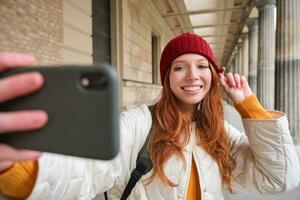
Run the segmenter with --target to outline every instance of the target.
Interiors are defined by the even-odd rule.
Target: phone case
[[[29,95],[22,97],[0,104],[0,111],[3,112],[20,110],[39,109],[45,110],[48,114],[49,120],[46,126],[38,130],[28,131],[21,133],[10,133],[0,134],[0,143],[6,143],[18,148],[30,149],[95,159],[108,160],[116,156],[119,150],[119,98],[118,83],[116,73],[111,66],[105,64],[96,66],[62,66],[32,67],[20,68],[1,73],[1,78],[22,72],[35,71],[41,72],[44,78],[44,86],[38,91]]]

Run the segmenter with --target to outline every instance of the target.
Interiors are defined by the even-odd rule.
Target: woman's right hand
[[[46,124],[48,120],[48,116],[47,113],[41,110],[29,110],[25,111],[0,112],[0,134],[8,132],[23,131],[27,130],[40,128]],[[43,78],[41,74],[37,72],[30,72],[16,75],[6,78],[0,79],[0,103],[10,100],[19,96],[27,95],[28,94],[39,89],[43,84]],[[25,150],[19,150],[5,144],[0,144],[0,173],[6,170],[13,165],[16,161],[35,160],[39,158],[41,154],[40,152]],[[30,55],[25,54],[13,53],[0,53],[0,72],[4,71],[4,70],[16,68],[22,66],[32,66],[36,61],[34,57]],[[21,133],[13,133],[16,134],[23,134]]]

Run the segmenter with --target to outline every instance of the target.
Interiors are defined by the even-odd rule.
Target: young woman
[[[150,156],[153,163],[153,169],[142,178],[133,189],[128,199],[164,199],[168,200],[179,199],[200,199],[204,200],[223,199],[222,188],[232,191],[235,183],[264,194],[283,192],[296,187],[300,181],[300,170],[298,158],[289,132],[287,118],[283,113],[276,111],[267,112],[252,93],[244,76],[229,73],[224,77],[222,68],[217,65],[212,51],[207,42],[197,35],[188,33],[184,33],[172,39],[165,47],[161,57],[160,68],[163,87],[162,97],[155,105],[154,110],[156,127],[153,131],[149,143]],[[121,114],[121,150],[118,156],[112,161],[97,161],[83,160],[60,156],[45,154],[36,161],[18,162],[5,168],[0,175],[0,191],[5,195],[31,199],[94,199],[98,194],[108,191],[108,199],[120,199],[131,173],[135,166],[137,155],[144,143],[154,120],[147,106],[143,105]],[[223,120],[223,105],[221,95],[221,86],[232,101],[242,117],[246,136]]]

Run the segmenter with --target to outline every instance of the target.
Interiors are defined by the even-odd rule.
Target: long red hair
[[[174,187],[176,185],[170,181],[164,173],[163,168],[170,157],[174,155],[178,156],[186,166],[186,161],[183,155],[183,150],[190,138],[190,128],[192,121],[188,113],[184,112],[180,102],[171,91],[169,81],[170,67],[166,74],[163,86],[162,97],[155,105],[155,111],[157,128],[155,128],[149,143],[150,155],[153,165],[153,173],[150,179],[151,182],[156,175],[167,185]],[[235,167],[235,162],[231,155],[229,139],[224,128],[224,111],[219,80],[218,75],[211,65],[210,68],[212,75],[212,81],[210,90],[201,102],[200,108],[195,111],[197,145],[201,146],[216,162],[218,164],[223,185],[232,193],[231,180],[232,171]]]

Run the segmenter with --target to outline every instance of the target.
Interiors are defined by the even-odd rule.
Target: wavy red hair
[[[190,137],[190,128],[192,121],[188,113],[184,112],[180,102],[171,91],[169,81],[170,67],[165,77],[161,99],[155,104],[155,111],[157,128],[155,128],[149,143],[150,155],[153,165],[153,173],[150,179],[151,182],[156,175],[167,185],[172,187],[177,186],[170,181],[164,173],[163,168],[170,157],[174,155],[178,156],[184,163],[186,167],[186,161],[183,155],[183,149],[188,142]],[[223,185],[232,193],[231,180],[232,171],[235,167],[235,162],[231,155],[229,139],[224,128],[224,111],[219,80],[218,75],[210,64],[210,68],[212,75],[212,80],[211,87],[208,93],[203,99],[199,110],[195,111],[197,145],[201,146],[216,162],[218,164]]]

